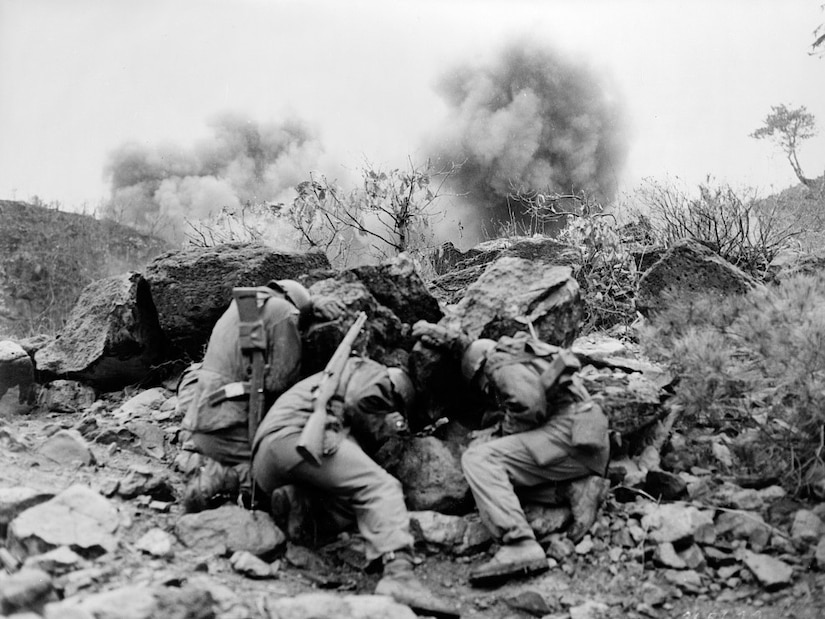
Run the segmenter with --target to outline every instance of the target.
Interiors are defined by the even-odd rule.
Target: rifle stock
[[[323,453],[323,446],[328,403],[336,393],[345,364],[351,353],[352,347],[364,324],[367,317],[365,312],[361,312],[349,329],[331,357],[324,370],[320,381],[313,391],[313,410],[302,431],[299,442],[296,448],[304,460],[316,466],[320,466]]]

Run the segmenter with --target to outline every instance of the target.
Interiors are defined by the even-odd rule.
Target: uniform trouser
[[[212,433],[192,432],[190,439],[200,453],[213,459],[225,466],[234,468],[238,474],[242,490],[248,493],[251,489],[251,479],[249,462],[250,458],[250,449],[248,437],[248,428],[244,425],[236,425]]]
[[[249,431],[247,425],[235,425],[213,432],[193,432],[190,439],[197,448],[199,452],[227,466],[248,463],[250,459]]]
[[[539,486],[548,482],[570,480],[593,474],[592,470],[569,455],[569,451],[559,444],[547,439],[556,438],[549,429],[540,428],[535,430],[507,436],[468,448],[462,456],[462,468],[474,497],[481,519],[495,538],[507,543],[525,539],[536,539],[527,519],[514,489]],[[541,463],[537,461],[536,454],[527,447],[534,446],[540,440],[542,445]]]
[[[352,509],[357,527],[367,543],[367,559],[371,561],[388,552],[412,547],[414,542],[409,529],[409,517],[404,501],[401,484],[365,454],[358,444],[348,438],[343,440],[334,454],[323,457],[320,467],[304,462],[286,467],[279,454],[294,454],[299,440],[299,434],[280,437],[271,436],[264,438],[256,451],[253,461],[253,475],[259,487],[269,494],[275,489],[284,485],[293,484],[299,487],[304,486],[330,494],[347,502]]]

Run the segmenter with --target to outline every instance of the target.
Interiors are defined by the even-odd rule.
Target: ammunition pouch
[[[596,403],[589,401],[576,405],[579,409],[573,417],[571,432],[571,445],[577,449],[588,450],[595,450],[604,448],[608,441],[608,430],[609,422],[607,417],[602,410]]]

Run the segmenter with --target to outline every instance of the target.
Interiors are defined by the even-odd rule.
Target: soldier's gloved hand
[[[330,297],[317,297],[313,299],[312,310],[314,317],[327,321],[335,320],[344,314],[346,307],[340,300]]]
[[[412,334],[414,338],[418,339],[427,346],[434,348],[439,348],[447,350],[457,355],[461,354],[469,344],[469,338],[458,330],[420,320],[413,325]]]
[[[393,412],[385,415],[385,423],[388,429],[391,434],[397,434],[406,432],[408,429],[407,423],[403,415],[399,412]]]

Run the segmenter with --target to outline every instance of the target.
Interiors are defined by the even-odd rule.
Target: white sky
[[[620,186],[629,191],[644,177],[678,177],[695,184],[709,174],[737,185],[783,188],[796,182],[788,163],[772,145],[748,137],[775,104],[805,105],[817,118],[823,132],[801,149],[803,167],[810,176],[821,174],[825,163],[825,60],[807,56],[814,28],[825,19],[820,0],[626,0],[622,1],[430,0],[295,0],[0,0],[0,198],[60,200],[66,209],[109,196],[102,175],[107,153],[129,139],[151,147],[167,141],[187,147],[208,134],[207,119],[224,110],[243,112],[262,122],[277,121],[292,112],[316,126],[327,149],[336,155],[343,166],[355,167],[365,159],[378,164],[395,165],[418,152],[421,137],[436,128],[446,109],[431,87],[441,70],[461,61],[482,56],[514,36],[545,40],[574,53],[609,76],[624,97],[631,124],[630,152]]]

